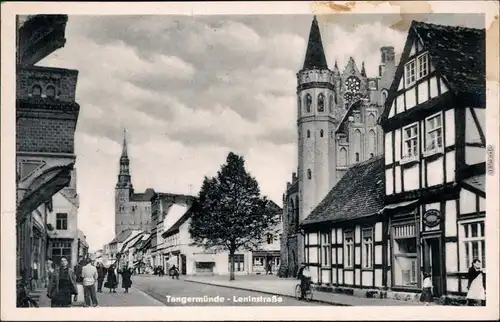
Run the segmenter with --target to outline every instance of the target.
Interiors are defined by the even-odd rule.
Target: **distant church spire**
[[[132,188],[131,178],[129,170],[129,165],[130,161],[128,157],[127,146],[126,135],[126,131],[124,128],[124,136],[123,141],[122,152],[119,163],[120,171],[119,169],[118,181],[116,187],[117,188]]]
[[[315,68],[326,69],[328,68],[324,51],[318,22],[316,16],[314,16],[311,27],[310,32],[309,39],[304,62],[303,69],[313,69]]]
[[[362,64],[361,73],[360,71],[361,76],[366,77],[366,75],[365,64],[363,60]]]
[[[124,129],[124,135],[123,140],[122,153],[121,157],[124,158],[124,157],[128,157],[127,150],[126,132],[126,129]]]

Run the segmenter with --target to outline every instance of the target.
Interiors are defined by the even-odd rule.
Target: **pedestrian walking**
[[[96,284],[98,277],[98,273],[96,268],[92,264],[92,260],[88,259],[85,266],[82,268],[83,286],[84,295],[85,307],[88,307],[92,305],[96,308],[98,305],[96,290]]]
[[[424,278],[422,288],[422,293],[420,299],[421,302],[425,302],[427,306],[428,305],[434,301],[433,298],[433,294],[432,290],[433,288],[431,274],[428,272],[424,272],[423,275]]]
[[[53,273],[50,278],[48,292],[47,296],[51,299],[51,307],[71,307],[71,296],[74,295],[76,296],[78,293],[74,271],[70,268],[68,261],[66,257],[61,257],[61,266],[55,268]]]
[[[96,269],[98,274],[97,282],[97,292],[102,293],[102,288],[106,274],[106,270],[103,264],[99,262],[98,261]]]
[[[32,287],[33,289],[37,287],[38,287],[38,281],[39,277],[38,268],[38,261],[39,260],[35,259],[32,264],[32,281],[34,285],[32,285]]]
[[[131,288],[132,284],[131,278],[132,274],[132,270],[126,266],[125,266],[120,273],[122,276],[122,286],[125,290],[125,293],[128,293],[128,289]]]
[[[485,296],[485,275],[481,267],[481,261],[478,259],[474,259],[471,267],[468,272],[468,283],[467,290],[468,288],[467,299],[467,306],[484,306]]]
[[[110,293],[116,293],[117,281],[117,276],[115,271],[115,267],[116,266],[112,265],[107,269],[107,278],[106,282],[104,286],[110,290]]]

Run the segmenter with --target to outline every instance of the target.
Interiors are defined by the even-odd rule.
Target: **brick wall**
[[[74,135],[76,124],[76,120],[50,119],[19,118],[16,123],[16,150],[24,152],[41,152],[64,153],[74,153]]]
[[[61,101],[66,102],[74,102],[78,77],[78,70],[32,66],[22,68],[19,70],[16,81],[17,81],[16,94],[18,99],[25,99],[30,97],[34,85],[39,85],[42,89],[42,95],[46,95],[46,88],[53,85],[56,89],[56,98]]]

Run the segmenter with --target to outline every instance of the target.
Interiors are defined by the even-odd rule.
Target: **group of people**
[[[102,286],[109,288],[110,293],[115,293],[118,286],[118,275],[122,275],[122,286],[127,294],[132,285],[131,275],[132,277],[132,270],[126,266],[118,272],[114,264],[107,268],[101,263],[96,264],[90,259],[83,259],[71,270],[67,257],[62,257],[60,261],[60,265],[56,265],[51,259],[47,260],[47,270],[48,276],[47,291],[47,295],[51,300],[51,307],[72,307],[72,301],[77,302],[79,284],[83,290],[85,307],[98,307],[97,293],[102,293]]]
[[[174,265],[168,269],[169,275],[173,278],[179,278],[179,272],[178,268]],[[165,275],[165,272],[163,267],[161,266],[156,266],[153,271],[154,275],[157,275],[161,277]]]

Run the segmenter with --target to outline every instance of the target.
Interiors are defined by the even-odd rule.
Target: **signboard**
[[[435,227],[439,225],[441,221],[442,217],[442,216],[441,212],[435,209],[431,209],[431,210],[426,211],[423,216],[423,223],[428,227]]]
[[[65,35],[65,30],[68,19],[68,15],[35,15],[29,17],[18,30],[17,39],[18,48],[17,49],[18,63],[22,65],[34,65],[50,54],[64,46],[66,42]]]

